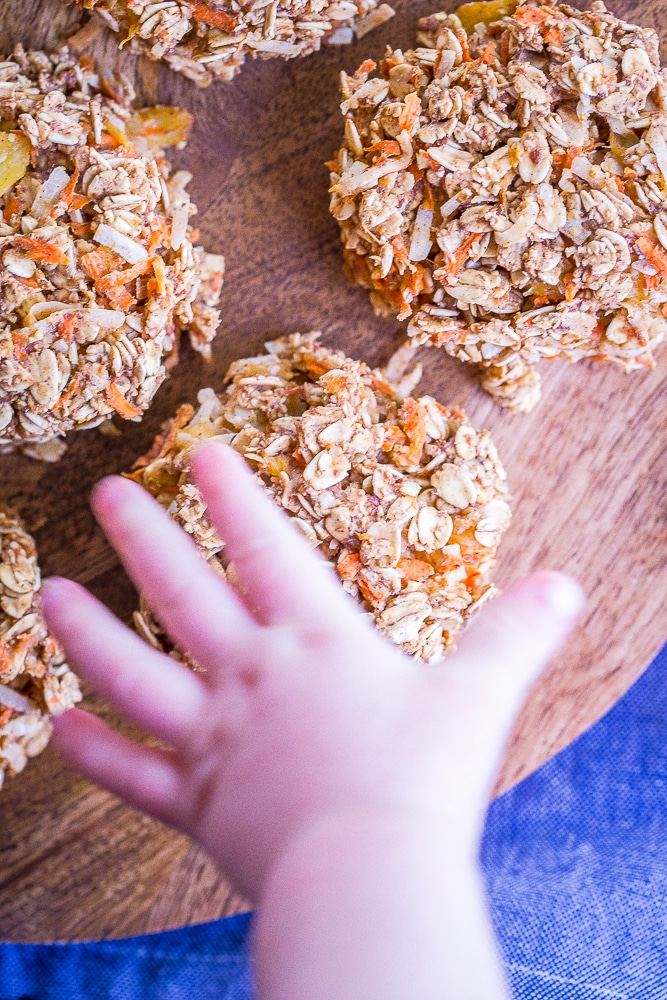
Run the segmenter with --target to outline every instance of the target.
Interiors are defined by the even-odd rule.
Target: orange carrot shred
[[[128,401],[122,393],[114,381],[109,386],[106,392],[107,401],[119,416],[125,419],[141,416],[143,411]]]
[[[337,564],[337,571],[341,580],[352,580],[356,578],[361,568],[361,560],[359,554],[355,552],[347,552],[340,557]]]
[[[68,313],[58,322],[58,331],[63,340],[68,344],[72,342],[74,335],[74,331],[76,327],[77,317],[75,313]]]
[[[397,569],[401,577],[409,581],[423,581],[434,574],[434,569],[430,564],[422,560],[416,559],[412,559],[404,557],[399,560],[397,565]]]
[[[192,11],[192,15],[195,19],[203,22],[227,32],[231,32],[237,27],[237,20],[227,13],[213,8],[204,3],[199,2],[194,4]]]
[[[636,241],[636,245],[641,252],[656,269],[661,276],[667,276],[667,253],[656,238],[647,233],[638,237]]]
[[[36,237],[17,237],[14,242],[19,248],[25,250],[27,257],[44,264],[60,265],[64,265],[68,263],[68,257],[56,246],[46,240]]]
[[[119,286],[124,285],[149,272],[153,266],[153,259],[149,257],[125,269],[112,271],[99,279],[97,286],[100,291],[106,294],[111,290]]]
[[[451,262],[441,265],[434,273],[434,277],[439,278],[447,275],[452,276],[457,275],[464,266],[469,257],[469,250],[478,238],[478,234],[472,234],[469,235],[457,249],[454,253]]]

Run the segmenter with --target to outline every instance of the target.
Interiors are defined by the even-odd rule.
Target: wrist
[[[380,995],[386,1000],[411,998],[440,1000],[448,996],[494,1000],[506,997],[503,977],[489,921],[481,878],[472,847],[432,816],[394,808],[356,811],[323,818],[298,835],[276,865],[265,886],[256,928],[258,982],[261,1000],[281,1000],[298,995],[306,1000],[355,1000]]]

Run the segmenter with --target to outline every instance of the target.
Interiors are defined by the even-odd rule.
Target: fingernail
[[[571,619],[580,613],[585,603],[585,595],[580,585],[572,578],[564,574],[556,572],[546,572],[538,575],[539,587],[542,599],[552,613],[564,619]]]

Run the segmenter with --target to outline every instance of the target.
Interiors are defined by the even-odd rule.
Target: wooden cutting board
[[[195,124],[189,147],[173,158],[192,172],[202,243],[227,257],[228,267],[222,302],[223,320],[211,367],[188,351],[141,424],[126,424],[121,438],[110,439],[93,432],[71,435],[68,453],[57,465],[43,465],[21,457],[1,457],[0,501],[15,504],[37,536],[44,572],[68,575],[84,583],[128,621],[137,597],[90,515],[89,489],[100,476],[125,469],[149,446],[162,421],[202,386],[217,385],[232,359],[260,351],[264,340],[286,332],[322,328],[325,341],[374,364],[384,361],[401,341],[400,323],[374,318],[363,290],[352,288],[342,273],[338,230],[327,210],[327,161],[339,143],[338,72],[354,70],[365,56],[380,57],[388,41],[406,48],[413,44],[416,19],[436,9],[434,0],[394,0],[397,17],[353,46],[329,49],[301,61],[250,63],[233,82],[202,90],[150,62],[119,54],[113,38],[102,29],[87,48],[108,68],[122,66],[146,102],[177,103],[193,112]],[[475,424],[489,427],[505,462],[514,498],[514,522],[502,546],[496,579],[501,585],[540,566],[567,570],[581,580],[589,595],[588,611],[579,630],[535,690],[516,727],[498,789],[507,788],[561,749],[604,713],[642,672],[665,638],[664,595],[667,573],[666,350],[656,370],[627,376],[608,365],[543,363],[544,401],[530,416],[513,416],[497,408],[477,387],[469,370],[434,350],[425,355],[423,389],[452,404],[464,404]],[[244,907],[199,850],[182,837],[141,816],[67,769],[50,748],[0,794],[0,939],[20,941],[66,940],[134,934],[215,918]],[[7,52],[16,41],[34,47],[50,44],[86,19],[57,0],[4,0],[0,6],[0,37]],[[612,7],[620,15],[658,28],[667,41],[667,10],[661,0],[616,0]],[[86,706],[114,719],[96,697],[89,696]]]

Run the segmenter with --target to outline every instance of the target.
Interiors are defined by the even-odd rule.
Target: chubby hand
[[[256,483],[242,460],[228,448],[211,444],[194,457],[193,472],[241,585],[235,590],[203,562],[192,541],[140,486],[114,476],[96,487],[92,508],[127,570],[171,638],[203,668],[197,673],[150,647],[77,584],[62,580],[47,581],[44,598],[45,615],[76,670],[114,707],[161,743],[159,747],[132,742],[84,711],[71,710],[56,721],[56,742],[65,758],[92,779],[139,808],[184,831],[202,844],[241,891],[261,905],[283,860],[313,830],[357,828],[382,816],[399,826],[407,816],[437,831],[449,854],[471,861],[476,857],[487,801],[511,724],[532,682],[568,633],[583,603],[578,585],[557,573],[539,573],[516,584],[485,608],[465,633],[457,652],[438,665],[425,666],[408,658],[386,642],[341,588],[331,568],[310,547]]]

